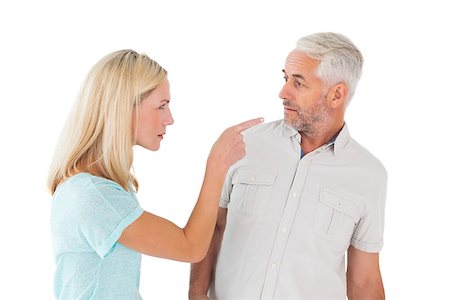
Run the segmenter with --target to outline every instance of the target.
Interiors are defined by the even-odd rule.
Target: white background
[[[160,151],[152,152],[136,149],[135,168],[141,187],[138,197],[144,208],[184,226],[196,200],[202,179],[205,161],[211,145],[224,128],[247,119],[262,116],[269,122],[284,116],[278,94],[283,82],[281,70],[286,56],[299,37],[319,31],[333,31],[345,34],[360,48],[365,58],[363,75],[346,118],[352,135],[383,162],[389,173],[389,185],[386,212],[385,246],[381,254],[382,271],[388,299],[449,299],[448,287],[450,210],[449,201],[449,113],[449,11],[438,1],[196,1],[2,1],[0,5],[0,124],[1,244],[0,251],[0,299],[51,299],[54,265],[49,226],[50,198],[45,185],[47,169],[59,132],[89,68],[106,54],[119,49],[130,48],[146,53],[168,70],[173,100],[171,104],[175,122],[168,130]],[[189,265],[145,256],[142,263],[141,292],[145,299],[187,299]]]

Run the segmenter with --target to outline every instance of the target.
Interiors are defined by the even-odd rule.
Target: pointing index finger
[[[239,133],[251,127],[259,124],[263,122],[264,122],[264,118],[255,118],[241,123],[234,126],[232,127]]]

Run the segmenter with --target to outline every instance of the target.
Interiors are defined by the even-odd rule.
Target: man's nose
[[[283,86],[279,93],[279,98],[283,100],[285,99],[290,100],[290,93],[288,85],[288,82],[286,82]]]

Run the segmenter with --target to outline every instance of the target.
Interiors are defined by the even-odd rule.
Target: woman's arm
[[[263,121],[259,118],[226,129],[213,146],[208,159],[203,183],[198,200],[185,227],[181,228],[169,221],[145,211],[140,217],[126,228],[119,239],[120,243],[141,253],[153,256],[188,262],[197,262],[203,259],[207,253],[214,230],[218,211],[218,204],[224,180],[229,167],[245,155],[245,145],[240,132]]]

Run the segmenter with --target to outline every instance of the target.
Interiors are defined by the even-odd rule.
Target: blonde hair
[[[99,61],[89,72],[60,137],[50,168],[47,183],[52,195],[60,183],[77,173],[86,172],[115,181],[128,191],[131,186],[137,191],[138,183],[131,171],[133,159],[133,152],[132,148],[134,144],[133,112],[137,121],[139,117],[138,105],[141,100],[149,95],[167,76],[167,72],[155,61],[144,54],[139,54],[132,50],[122,50],[111,53]]]

